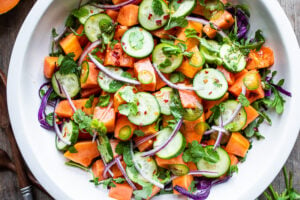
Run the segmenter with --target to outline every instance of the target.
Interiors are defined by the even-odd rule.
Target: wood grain
[[[36,0],[23,0],[25,1],[20,1],[19,5],[11,11],[6,14],[0,16],[0,67],[6,74],[8,67],[11,53],[16,37],[21,26],[26,16],[34,4]],[[9,171],[0,171],[0,200],[15,200],[22,199],[19,191],[18,186],[16,175]],[[298,41],[300,41],[300,0],[278,0],[281,5],[285,11],[297,35]],[[287,168],[293,172],[295,176],[294,179],[294,185],[296,190],[300,191],[300,137],[298,137],[297,141],[292,153],[289,158],[286,164]],[[0,130],[0,148],[1,148],[8,152],[11,157],[11,152],[9,143],[3,131],[4,130]],[[284,182],[282,174],[280,173],[273,182],[273,185],[276,190],[281,191],[284,189]],[[37,189],[34,189],[34,194],[36,199],[41,199],[46,200],[50,199],[48,196],[41,192]],[[258,199],[264,199],[262,196]]]

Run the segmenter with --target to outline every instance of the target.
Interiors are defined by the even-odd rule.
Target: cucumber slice
[[[105,91],[110,93],[114,93],[120,89],[123,85],[123,83],[112,79],[107,76],[101,71],[100,71],[97,78],[99,86]],[[116,67],[107,67],[108,70],[112,72],[110,73],[114,73],[121,76],[123,73],[124,72],[123,69]]]
[[[144,92],[138,92],[140,93],[136,93],[136,96],[138,104],[138,111],[137,115],[129,115],[128,118],[133,124],[140,126],[144,126],[149,125],[153,123],[159,118],[160,114],[160,108],[158,103],[155,97],[152,95],[148,93]]]
[[[199,68],[203,66],[205,62],[205,58],[202,52],[199,51],[197,47],[197,51],[193,51],[193,54],[191,58],[189,58],[189,64],[194,67]]]
[[[140,184],[138,185],[142,185],[142,186],[147,184],[148,182],[147,180],[143,178],[135,168],[134,166],[128,167],[127,165],[126,169],[126,173],[130,179],[134,182]]]
[[[223,149],[219,147],[215,150],[218,154],[219,158],[218,162],[214,163],[209,162],[204,159],[200,159],[197,163],[197,167],[199,171],[200,170],[215,172],[215,173],[208,174],[202,175],[209,178],[215,178],[219,177],[223,175],[229,170],[231,161],[230,162],[230,158],[227,152]],[[207,146],[206,145],[205,150],[213,150],[213,146]]]
[[[229,124],[225,126],[225,129],[232,132],[240,131],[245,126],[247,119],[247,115],[245,110],[243,106],[240,111],[233,121]],[[223,112],[221,113],[223,122],[226,122],[232,115],[236,109],[239,103],[237,101],[233,100],[228,100],[225,102],[223,102],[219,105],[223,107]],[[215,124],[218,125],[219,125],[219,118],[215,120]]]
[[[77,11],[80,12],[80,16],[79,14],[78,19],[81,24],[85,24],[86,20],[92,15],[93,15],[103,12],[104,10],[100,8],[96,7],[92,5],[87,4],[83,6]]]
[[[170,107],[172,95],[173,95],[173,91],[172,88],[166,87],[162,88],[161,88],[159,92],[157,92],[154,94],[158,103],[159,103],[160,109],[162,114],[166,115],[170,115],[171,113]]]
[[[133,27],[126,31],[122,37],[121,41],[121,45],[124,51],[129,55],[135,58],[142,58],[146,57],[151,54],[152,51],[154,47],[154,41],[152,36],[149,32],[144,29],[140,27]]]
[[[77,127],[76,123],[70,120],[71,121],[65,122],[63,123],[62,130],[62,136],[65,140],[70,142],[72,144],[76,143],[78,138],[79,132],[78,125]],[[56,136],[55,142],[56,146],[57,149],[61,151],[65,151],[70,146],[63,142]]]
[[[181,176],[185,175],[189,173],[189,169],[187,165],[183,164],[172,164],[168,166],[169,170],[176,176]]]
[[[194,121],[201,117],[201,116],[203,113],[203,106],[199,103],[197,107],[198,108],[184,108],[183,117],[184,120],[190,121]]]
[[[128,125],[124,126],[119,130],[119,136],[120,140],[126,141],[127,140],[130,138],[132,131],[130,126]]]
[[[163,159],[170,159],[176,157],[182,153],[186,145],[186,140],[184,136],[179,132],[177,132],[176,136],[171,140],[167,146],[157,153],[155,154],[159,157]],[[155,142],[153,143],[153,147],[155,148],[159,146],[169,138],[172,133],[172,129],[170,128],[166,128],[162,129],[157,137]]]
[[[84,61],[81,66],[81,69],[80,82],[82,84],[86,82],[89,74],[89,63],[86,61]]]
[[[218,55],[219,54],[210,52],[203,46],[201,46],[200,49],[201,52],[205,58],[205,61],[210,64],[222,65],[223,63],[222,59],[218,57]]]
[[[110,142],[109,138],[106,135],[102,136],[104,135],[98,137],[98,139],[99,143],[98,148],[99,151],[106,163],[111,162],[109,161],[113,160],[113,152]]]
[[[240,51],[237,47],[231,46],[227,44],[223,44],[220,50],[220,56],[224,64],[224,67],[229,71],[235,73],[242,71],[244,69],[245,69],[247,63],[245,57]]]
[[[202,70],[196,74],[193,81],[193,86],[198,89],[197,90],[196,92],[198,96],[199,96],[204,99],[209,100],[217,100],[223,97],[227,91],[228,87],[228,84],[225,77],[223,73],[218,70],[212,68],[208,68]]]
[[[217,55],[220,51],[221,46],[215,41],[213,40],[207,40],[203,38],[200,38],[200,40],[201,46],[202,46],[207,50],[212,53],[217,53]]]
[[[87,37],[91,42],[93,42],[97,40],[101,37],[102,38],[104,43],[107,44],[113,39],[114,33],[114,29],[113,20],[106,14],[101,13],[99,14],[91,15],[86,21],[84,25],[84,30]]]
[[[163,0],[143,0],[141,4],[139,5],[138,20],[142,27],[150,31],[156,30],[164,26],[168,21],[169,16],[168,11],[168,7],[166,3]],[[162,9],[162,13],[159,13],[159,15],[155,14],[155,13],[153,10],[153,4],[155,4],[160,4]]]
[[[63,91],[61,87],[58,84],[58,83],[65,88],[67,93],[69,94],[71,98],[76,96],[79,93],[80,89],[80,85],[78,76],[74,73],[66,74],[61,74],[58,70],[52,77],[52,81],[51,79],[53,89],[57,95],[58,95],[63,98],[66,98],[66,96]]]
[[[157,65],[162,73],[171,73],[177,69],[182,63],[183,59],[183,55],[182,54],[167,56],[163,53],[163,48],[165,47],[180,48],[176,46],[166,43],[159,43],[154,49],[152,53],[152,55],[153,63]],[[167,66],[163,66],[160,64],[165,63],[166,60],[169,60],[170,64]]]
[[[194,8],[196,4],[196,0],[184,0],[180,1],[176,0],[173,0],[170,4],[170,9],[171,17],[174,18],[184,17],[190,14]]]

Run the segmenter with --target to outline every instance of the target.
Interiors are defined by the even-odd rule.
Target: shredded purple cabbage
[[[249,21],[248,16],[240,9],[238,9],[231,7],[226,10],[229,12],[234,16],[236,16],[237,24],[238,29],[237,34],[238,39],[247,39],[247,35],[249,28]]]
[[[266,78],[265,80],[270,84],[276,88],[276,90],[277,90],[281,93],[287,96],[292,97],[292,93],[288,91],[280,86],[273,83],[271,83],[271,79],[273,78],[269,77],[266,77]],[[265,92],[265,96],[271,96],[272,92],[271,90],[266,90]]]
[[[53,90],[52,87],[50,87],[45,94],[42,99],[40,107],[38,113],[38,119],[40,123],[41,127],[42,127],[48,130],[53,130],[54,127],[49,124],[46,120],[46,116],[45,111],[48,104],[48,100]]]
[[[210,179],[202,177],[198,178],[198,183],[196,184],[197,190],[195,193],[192,193],[188,191],[184,188],[180,186],[177,185],[173,188],[177,191],[183,195],[194,200],[205,200],[209,196],[212,186],[221,183],[226,182],[230,178],[228,175],[227,177],[220,179]]]

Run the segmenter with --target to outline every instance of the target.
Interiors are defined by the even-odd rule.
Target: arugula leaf
[[[250,103],[246,96],[245,95],[241,93],[238,97],[238,101],[243,105],[241,106],[247,107],[251,104]]]
[[[192,162],[196,163],[201,159],[203,159],[207,161],[207,162],[214,163],[218,162],[219,158],[219,156],[217,152],[212,148],[211,147],[207,148],[203,148],[201,144],[200,144],[196,141],[192,141],[194,142],[190,143],[187,149],[183,154],[183,160],[186,162]]]
[[[136,115],[138,111],[137,104],[135,103],[130,103],[126,104],[123,104],[118,107],[119,113],[126,116],[132,115]]]
[[[166,30],[170,30],[172,28],[177,27],[181,27],[183,28],[187,26],[188,25],[188,21],[186,20],[184,16],[180,17],[175,17],[177,18],[172,17],[170,18],[168,24],[163,28]]]
[[[160,63],[158,67],[161,68],[165,68],[171,66],[172,63],[170,59],[168,59],[168,58],[163,61],[165,62]]]
[[[170,77],[170,81],[173,83],[176,83],[181,82],[185,80],[185,77],[183,73],[179,72],[175,72],[173,73],[172,73]]]
[[[133,134],[134,134],[139,137],[141,137],[145,135],[145,133],[143,131],[139,130],[134,130]]]
[[[162,16],[164,13],[162,6],[162,2],[161,4],[160,0],[153,0],[152,3],[152,9],[155,15]]]
[[[64,74],[77,73],[79,69],[77,64],[74,60],[73,57],[74,59],[75,54],[73,53],[69,53],[60,60],[58,61],[59,67],[59,72],[62,74]]]
[[[129,103],[133,103],[137,101],[137,99],[135,93],[134,94],[135,88],[131,86],[126,86],[125,88],[124,86],[124,90],[122,87],[122,91],[119,92],[120,95],[122,99]]]
[[[246,137],[250,138],[254,136],[258,139],[264,139],[264,136],[261,135],[258,129],[259,125],[264,121],[264,118],[261,116],[247,126],[244,131],[244,132],[246,136]]]
[[[140,190],[136,190],[132,193],[136,196],[134,196],[136,200],[140,200],[149,198],[151,196],[152,192],[152,186],[153,188],[152,184],[144,184],[143,188]]]
[[[85,108],[91,108],[93,104],[94,100],[94,95],[91,95],[88,100],[87,100],[85,104]]]
[[[99,101],[97,105],[97,106],[104,107],[108,106],[108,105],[110,101],[110,96],[108,93],[107,95],[103,95],[99,96]]]
[[[72,153],[78,153],[77,149],[73,146],[70,146],[68,149],[69,152]]]

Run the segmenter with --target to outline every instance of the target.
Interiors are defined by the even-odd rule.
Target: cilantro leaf
[[[136,115],[138,111],[138,109],[136,103],[130,103],[126,104],[123,104],[118,107],[119,113],[126,116],[132,115]]]
[[[139,130],[134,130],[134,132],[133,132],[136,136],[141,137],[145,135],[145,133],[143,131]]]
[[[127,142],[119,142],[117,146],[116,145],[116,150],[115,150],[117,154],[122,155],[123,155],[123,159],[127,166],[131,167],[132,165],[133,167],[133,163],[132,158],[130,152],[130,144]]]
[[[59,67],[59,72],[62,74],[67,74],[74,73],[78,72],[78,66],[76,62],[75,62],[73,58],[74,58],[75,54],[74,53],[70,53],[66,55],[67,56],[62,57],[62,59],[58,61]]]
[[[72,11],[72,15],[76,17],[76,18],[80,18],[88,15],[89,14],[89,10],[84,7],[82,7],[78,9]]]
[[[53,126],[53,112],[52,112],[48,114],[47,114],[45,118],[47,123],[51,126]]]
[[[250,103],[246,96],[245,95],[241,93],[238,97],[238,101],[243,105],[241,106],[247,107],[251,104]]]
[[[94,177],[94,179],[92,180],[90,180],[90,182],[94,182],[95,185],[102,185],[104,189],[105,188],[106,189],[110,187],[116,187],[115,183],[122,183],[126,180],[125,179],[120,177],[116,178],[110,178],[103,180],[99,182],[99,178],[98,177]]]
[[[188,25],[188,21],[184,18],[186,17],[175,17],[177,18],[171,17],[169,20],[168,24],[166,25],[164,29],[167,30],[169,30],[175,27],[181,27],[183,28],[187,26]]]
[[[177,55],[181,53],[181,51],[179,47],[175,46],[167,46],[162,48],[163,54],[169,57],[173,55]]]
[[[108,106],[108,105],[110,101],[110,96],[108,93],[107,95],[103,95],[99,96],[99,101],[97,105],[97,106],[104,107]]]
[[[184,108],[182,106],[181,101],[179,95],[177,91],[174,91],[174,94],[171,99],[170,107],[171,113],[174,117],[176,119],[178,119],[182,118],[184,112]]]
[[[171,66],[172,63],[170,59],[168,59],[168,58],[163,61],[165,62],[160,63],[158,67],[161,68],[165,68]]]
[[[161,4],[160,0],[153,0],[152,3],[152,9],[155,15],[162,16],[164,13],[162,6],[162,2]]]
[[[195,36],[198,37],[197,34],[198,34],[196,30],[193,28],[187,28],[187,30],[186,28],[184,32],[186,36],[186,38],[195,37]]]
[[[170,77],[170,81],[173,83],[176,83],[181,82],[185,80],[185,77],[183,73],[179,72],[175,72],[173,73],[172,73]]]
[[[192,162],[196,163],[201,159],[203,159],[211,163],[215,163],[219,160],[219,156],[217,152],[211,147],[210,146],[205,148],[203,148],[201,144],[200,144],[196,141],[192,141],[194,142],[190,143],[187,149],[183,154],[183,160],[186,162]]]
[[[85,108],[91,108],[93,104],[94,100],[94,95],[91,95],[88,100],[87,100],[85,104]]]

